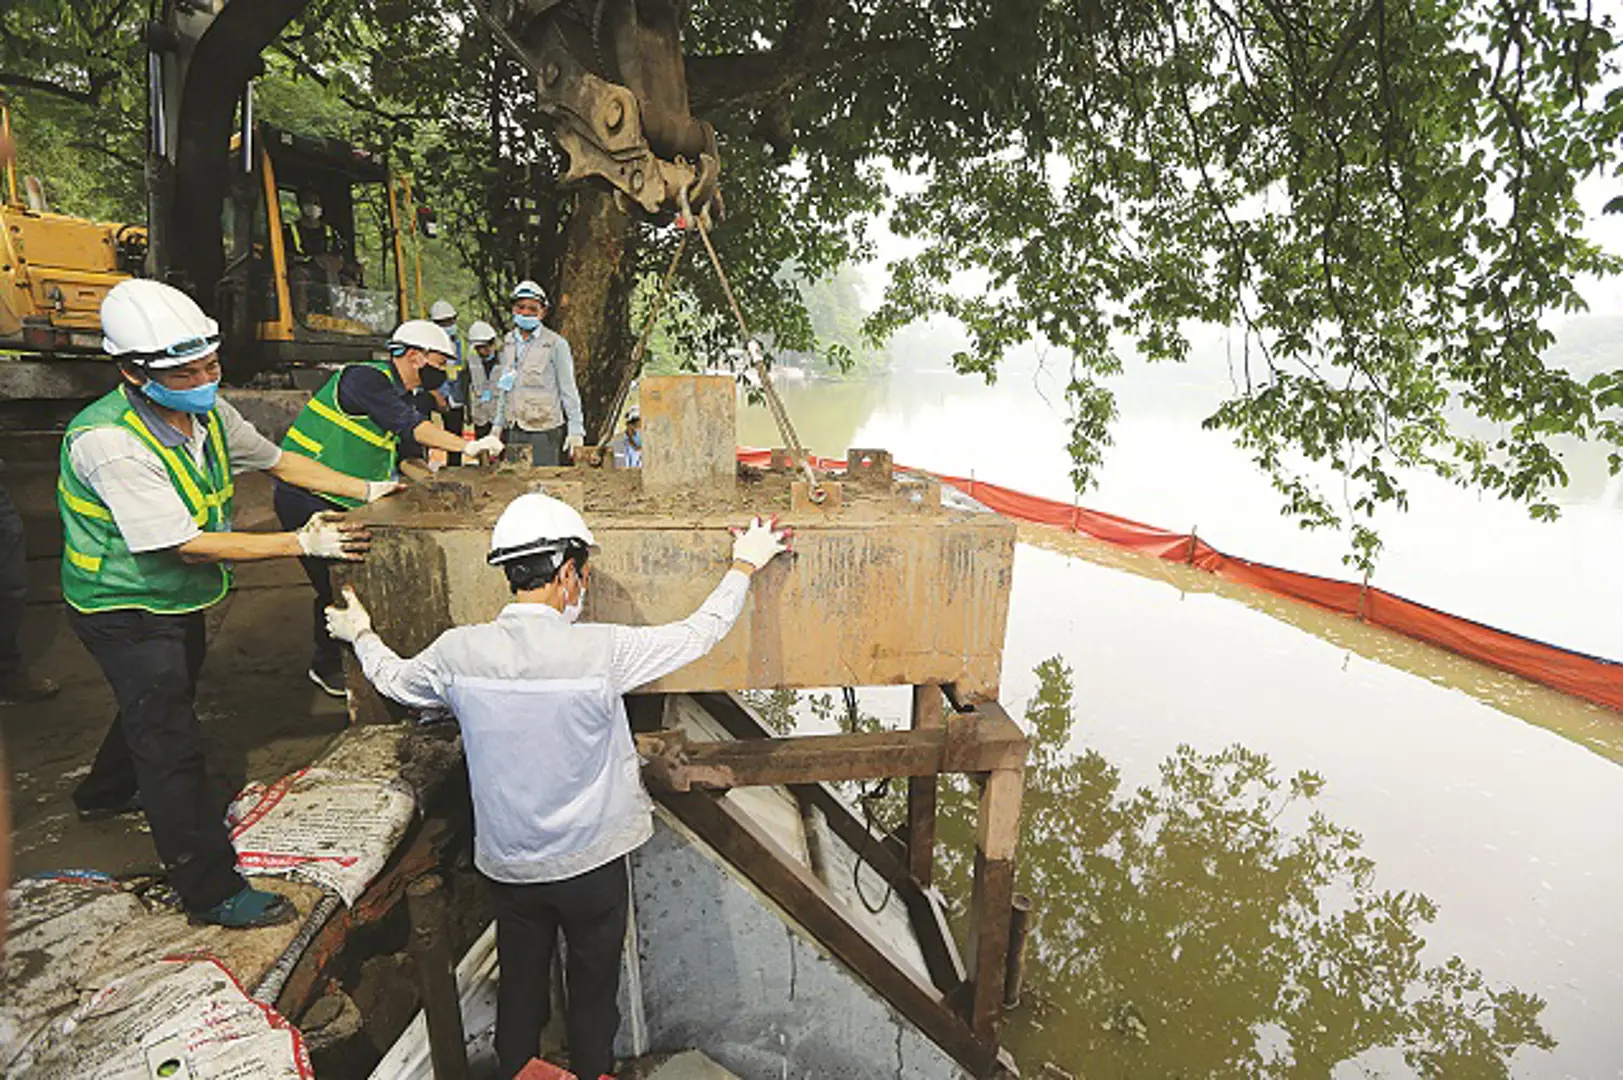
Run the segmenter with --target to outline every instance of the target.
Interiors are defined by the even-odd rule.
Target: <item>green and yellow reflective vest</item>
[[[283,440],[282,448],[320,462],[341,473],[369,481],[393,479],[397,465],[399,436],[383,429],[366,416],[349,414],[338,403],[338,385],[348,365],[334,374],[315,394],[296,418]],[[321,497],[343,508],[350,509],[363,505],[365,500],[318,492]],[[399,383],[393,365],[388,362],[369,362],[364,365],[384,372],[392,382]]]
[[[123,385],[82,410],[71,422],[60,450],[58,505],[64,528],[62,587],[65,602],[82,613],[134,608],[158,614],[183,614],[207,608],[225,597],[232,581],[229,569],[223,564],[189,564],[173,549],[132,554],[107,507],[71,467],[70,454],[72,443],[87,430],[118,427],[132,432],[160,458],[176,491],[199,528],[210,533],[229,529],[234,488],[228,453],[219,419],[214,411],[193,421],[207,423],[203,468],[198,466],[185,447],[164,447],[133,407]]]

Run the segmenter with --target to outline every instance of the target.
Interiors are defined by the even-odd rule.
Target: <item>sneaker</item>
[[[139,813],[143,810],[138,792],[120,803],[95,807],[76,806],[77,817],[82,822],[95,822],[129,814]]]
[[[60,691],[60,685],[53,680],[35,676],[25,671],[17,671],[0,676],[0,705],[13,705],[41,701],[55,696]]]
[[[206,911],[192,914],[191,921],[199,923],[207,923],[234,929],[244,929],[271,926],[290,921],[298,915],[295,906],[283,896],[272,892],[245,887],[236,894]]]
[[[341,671],[337,673],[324,673],[313,667],[307,671],[308,679],[325,693],[336,698],[345,698],[347,695]]]

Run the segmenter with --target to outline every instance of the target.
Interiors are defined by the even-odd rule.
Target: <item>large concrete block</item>
[[[510,598],[504,577],[485,563],[490,528],[505,503],[538,482],[578,479],[583,487],[584,513],[601,547],[593,557],[585,619],[646,626],[684,618],[700,605],[731,563],[731,527],[756,514],[777,514],[796,531],[793,556],[777,558],[754,578],[744,616],[717,648],[703,660],[642,689],[657,692],[852,685],[953,684],[969,699],[996,697],[1006,625],[1015,529],[996,515],[956,512],[897,499],[890,493],[848,491],[840,512],[790,511],[789,477],[758,475],[730,490],[661,494],[642,491],[635,473],[592,470],[542,470],[483,473],[461,468],[440,474],[457,488],[430,488],[368,507],[357,515],[373,528],[373,551],[365,563],[346,568],[386,641],[403,652],[422,649],[447,627],[492,619]]]
[[[640,380],[639,399],[642,425],[644,482],[652,489],[677,490],[685,488],[733,484],[735,473],[736,388],[732,378],[724,375],[649,376]]]

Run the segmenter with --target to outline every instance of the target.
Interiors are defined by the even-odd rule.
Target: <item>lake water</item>
[[[1039,904],[1026,1005],[1011,1016],[1007,1038],[1029,1076],[1049,1062],[1086,1077],[1623,1076],[1623,718],[1383,631],[1215,581],[1206,575],[1039,529],[1023,529],[1016,562],[1001,701],[1036,734],[1020,880]],[[1376,522],[1387,545],[1372,583],[1429,605],[1583,651],[1621,657],[1623,493],[1595,449],[1573,451],[1560,523],[1535,523],[1521,510],[1420,476],[1411,482],[1411,510]],[[940,367],[864,382],[784,383],[781,393],[809,449],[838,456],[849,446],[890,448],[898,461],[1069,500],[1062,371],[1028,361],[989,387]],[[1278,514],[1278,498],[1240,452],[1199,425],[1224,388],[1194,368],[1142,371],[1125,380],[1115,444],[1089,506],[1181,531],[1193,527],[1218,549],[1295,569],[1346,577],[1344,536],[1304,532]],[[862,709],[892,723],[906,722],[906,691],[863,691]],[[740,443],[780,444],[764,408],[740,408]]]

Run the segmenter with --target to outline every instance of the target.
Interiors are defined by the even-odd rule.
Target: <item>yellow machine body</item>
[[[145,247],[145,229],[138,225],[96,222],[9,203],[0,205],[0,348],[34,351],[99,351],[99,307],[107,291],[129,276],[126,251]]]

